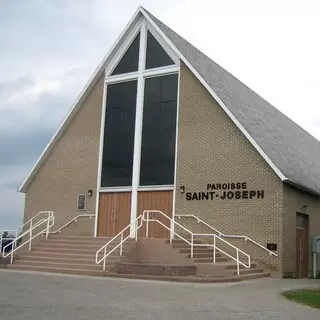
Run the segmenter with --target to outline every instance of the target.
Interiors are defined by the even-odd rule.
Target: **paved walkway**
[[[307,306],[302,306],[285,300],[279,295],[280,291],[296,288],[320,286],[320,281],[263,279],[231,284],[195,284],[158,282],[90,277],[71,276],[37,273],[32,272],[28,273],[5,270],[0,270],[0,319],[7,320],[67,320],[137,319],[141,320],[148,319],[160,320],[169,319],[193,320],[197,319],[224,320],[247,320],[251,319],[320,320],[320,312]]]

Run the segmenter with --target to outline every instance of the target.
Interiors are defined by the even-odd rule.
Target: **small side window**
[[[80,194],[78,195],[77,204],[77,210],[80,211],[86,210],[86,195],[84,194]]]

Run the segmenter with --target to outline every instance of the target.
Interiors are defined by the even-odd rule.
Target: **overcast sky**
[[[319,39],[320,21],[320,4],[318,0],[289,1],[210,0],[206,1],[172,0],[150,1],[120,0],[0,0],[0,229],[17,227],[21,224],[25,196],[16,192],[19,186],[94,70],[140,4],[181,35],[320,140],[320,105],[318,96],[320,89],[320,43]]]

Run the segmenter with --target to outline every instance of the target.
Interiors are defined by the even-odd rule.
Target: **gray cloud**
[[[40,154],[66,113],[76,96],[79,90],[79,81],[82,85],[84,77],[87,77],[87,70],[74,70],[60,79],[61,84],[58,90],[50,91],[45,90],[39,94],[35,100],[27,100],[27,94],[23,94],[23,90],[31,88],[37,84],[29,78],[19,78],[15,81],[5,83],[5,82],[0,83],[0,120],[0,135],[1,139],[0,148],[0,165],[11,165],[24,163],[29,165],[33,163]],[[11,97],[16,94],[21,94],[21,98],[13,103],[9,102]]]
[[[29,165],[33,163],[37,157],[40,154],[52,135],[52,130],[48,129],[46,130],[42,128],[41,129],[35,128],[35,129],[28,131],[17,134],[7,133],[0,133],[1,137],[3,141],[0,146],[0,166],[4,167],[6,165],[18,165],[22,163],[25,163]]]
[[[26,77],[20,77],[13,81],[4,82],[0,82],[0,101],[1,103],[5,103],[8,98],[13,94],[31,86],[33,82],[30,78]]]

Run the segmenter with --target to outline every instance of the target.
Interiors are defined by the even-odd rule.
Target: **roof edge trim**
[[[287,180],[286,176],[280,171],[272,161],[261,148],[251,136],[248,132],[235,117],[218,96],[207,83],[182,54],[170,40],[158,26],[143,8],[141,6],[140,10],[152,25],[155,29],[164,39],[172,49],[181,59],[186,65],[193,73],[196,77],[218,103],[239,129],[245,136],[250,142],[258,152],[269,165],[281,180],[282,181]]]
[[[305,187],[300,184],[293,181],[289,179],[287,179],[283,181],[285,183],[294,187],[298,189],[306,192],[316,197],[316,198],[320,198],[320,194],[309,188]]]

